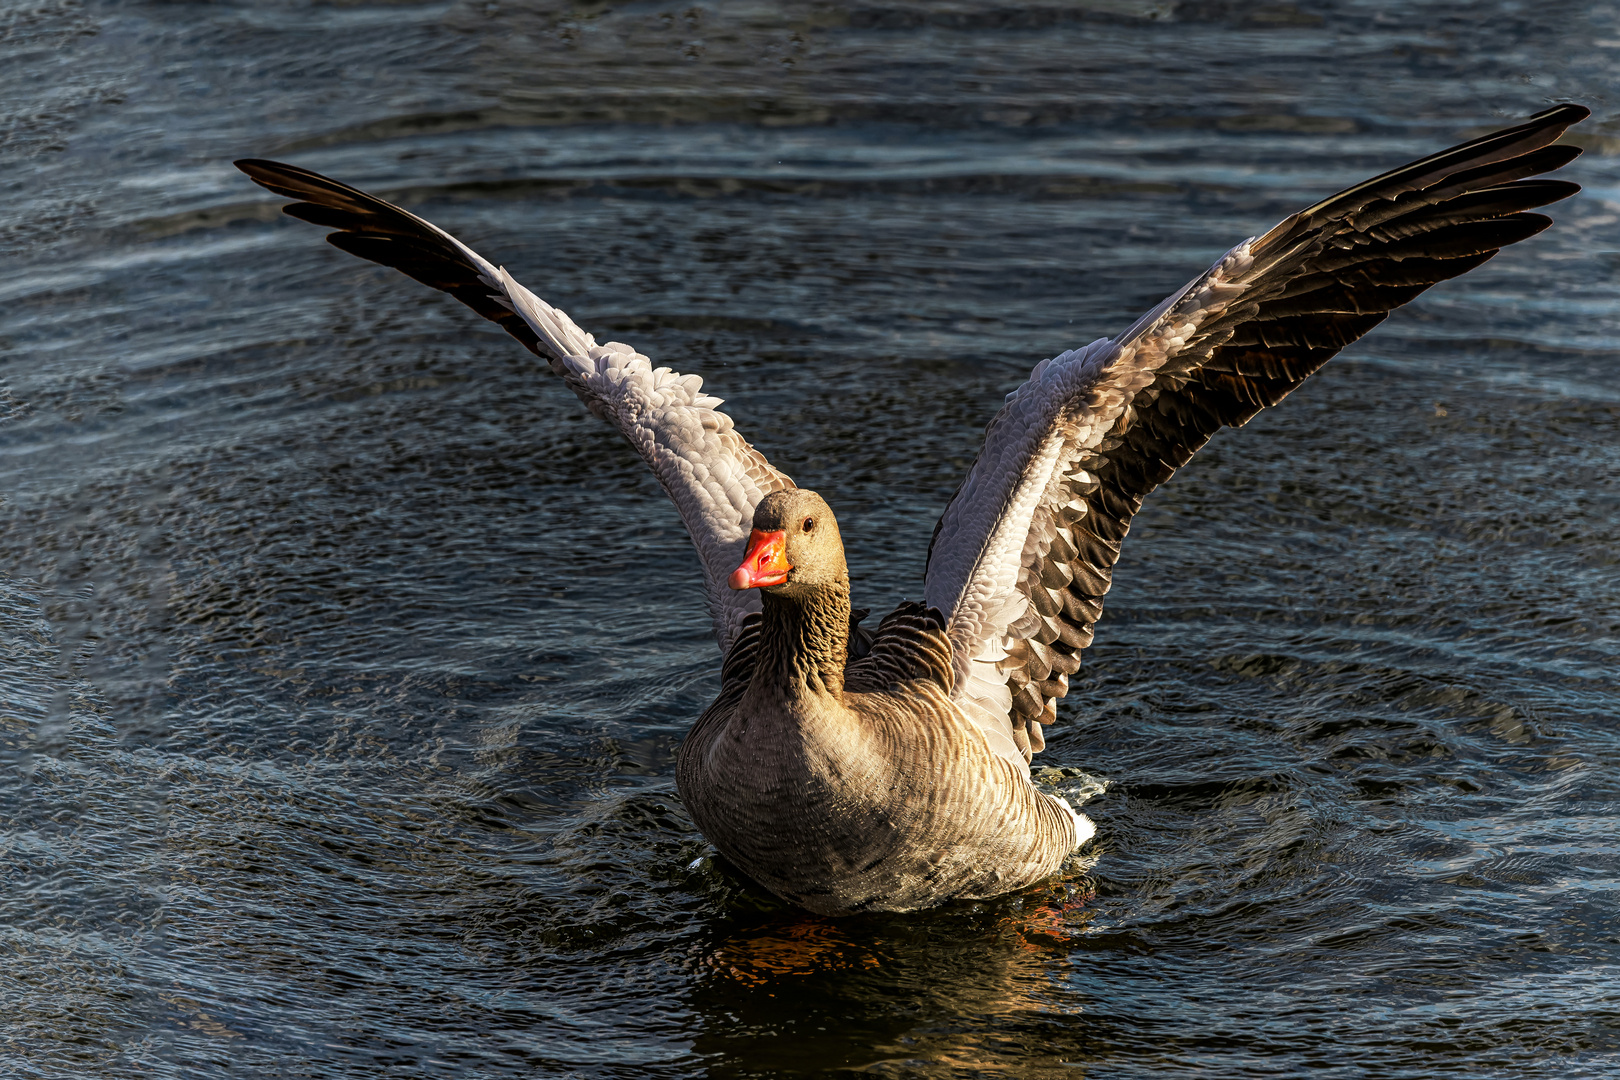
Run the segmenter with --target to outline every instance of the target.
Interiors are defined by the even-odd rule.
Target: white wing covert
[[[508,274],[438,227],[392,204],[306,169],[250,158],[235,164],[267,190],[302,201],[283,208],[289,215],[339,230],[326,238],[337,247],[399,271],[450,294],[505,329],[548,364],[597,416],[614,425],[649,465],[678,510],[703,564],[707,599],[722,654],[728,653],[746,615],[760,608],[757,590],[732,591],[725,580],[742,558],[755,507],[763,495],[795,485],[737,432],[730,417],[717,410],[722,400],[702,393],[702,378],[653,367],[647,358],[619,341],[600,345],[561,311],[546,304]]]
[[[942,516],[930,549],[924,595],[946,615],[956,679],[953,697],[1003,755],[1022,764],[1045,746],[1041,726],[1050,722],[1092,636],[1129,523],[1146,495],[1166,480],[1221,427],[1241,425],[1288,394],[1338,351],[1430,286],[1465,272],[1552,223],[1547,216],[1522,212],[1571,196],[1580,187],[1564,181],[1528,178],[1559,168],[1580,154],[1579,147],[1550,145],[1589,111],[1565,104],[1504,129],[1383,174],[1290,217],[1259,238],[1246,240],[1112,341],[1105,339],[1040,363],[989,423],[981,453]]]

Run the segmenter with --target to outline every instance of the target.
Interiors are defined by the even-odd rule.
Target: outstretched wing
[[[1579,148],[1550,145],[1590,111],[1572,103],[1376,177],[1284,220],[1265,235],[1242,243],[1119,336],[1041,362],[990,422],[980,455],[940,520],[930,552],[925,589],[928,604],[948,613],[957,702],[984,727],[1010,733],[1025,761],[1044,745],[1040,724],[1050,723],[1098,620],[1122,541],[1144,496],[1168,479],[1222,425],[1242,425],[1264,407],[1274,405],[1339,351],[1428,287],[1479,266],[1503,247],[1542,231],[1551,219],[1524,211],[1566,198],[1580,189],[1571,182],[1528,178],[1560,168],[1579,155]]]
[[[546,304],[509,275],[436,226],[392,204],[308,170],[267,160],[247,159],[234,163],[258,184],[279,195],[301,200],[283,208],[289,215],[338,230],[326,239],[345,251],[398,270],[423,283],[446,292],[500,326],[550,364],[593,413],[612,424],[645,459],[678,510],[703,563],[708,602],[722,654],[729,651],[745,617],[761,605],[756,590],[731,591],[726,576],[741,561],[755,506],[766,493],[795,486],[735,430],[731,418],[717,409],[722,400],[702,393],[702,379],[652,366],[648,358],[618,341],[599,345],[563,312]]]

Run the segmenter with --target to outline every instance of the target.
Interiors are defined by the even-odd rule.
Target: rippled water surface
[[[1035,7],[953,4],[71,3],[0,4],[0,1076],[27,1077],[788,1077],[860,1072],[899,1077],[1600,1077],[1620,1075],[1620,498],[1620,119],[1620,14],[1610,5],[1495,3],[1233,5],[1106,0]],[[719,682],[694,557],[673,512],[635,455],[520,347],[446,297],[332,249],[229,166],[235,156],[283,157],[393,197],[453,230],[591,329],[705,379],[756,445],[838,509],[863,607],[918,595],[929,533],[999,402],[1036,360],[1117,330],[1232,244],[1334,189],[1560,100],[1593,106],[1555,228],[1407,307],[1273,411],[1215,439],[1136,519],[1098,635],[1038,762],[1070,771],[1057,786],[1094,789],[1095,859],[1026,894],[901,917],[818,919],[783,907],[711,859],[673,790],[673,752]]]

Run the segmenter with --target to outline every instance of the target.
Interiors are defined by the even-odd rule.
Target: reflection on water
[[[1024,8],[903,3],[758,7],[647,4],[39,5],[0,12],[0,177],[0,637],[0,1073],[27,1076],[926,1076],[1605,1076],[1620,1053],[1616,695],[1620,632],[1615,288],[1620,215],[1612,84],[1620,15],[1596,6],[1079,4]],[[823,920],[780,906],[714,858],[674,796],[673,753],[718,684],[695,558],[655,482],[540,364],[445,298],[330,249],[228,166],[240,155],[283,156],[400,199],[464,237],[591,329],[704,378],[760,448],[839,508],[860,604],[880,610],[918,591],[927,538],[998,402],[1036,360],[1118,329],[1228,246],[1341,185],[1562,98],[1595,106],[1555,228],[1404,310],[1273,412],[1218,438],[1137,518],[1103,624],[1051,736],[1043,782],[1088,794],[1100,840],[1064,877],[1020,895],[904,917]]]
[[[1027,1073],[1084,1062],[1083,1047],[1099,1035],[1085,1023],[1086,998],[1076,985],[1057,992],[1053,976],[1075,975],[1070,954],[1087,929],[1089,891],[1075,881],[1058,881],[989,906],[963,905],[928,917],[833,920],[791,911],[744,922],[724,941],[701,951],[694,995],[707,1015],[725,1019],[721,1038],[700,1037],[693,1047],[722,1075],[776,1071],[798,1074],[841,1068],[865,1068],[878,1073],[950,1076],[963,1069]],[[737,1036],[749,1032],[792,1036],[758,1041],[743,1061],[730,1060]],[[1030,1032],[1065,1021],[1075,1029],[1056,1040],[1031,1041]]]

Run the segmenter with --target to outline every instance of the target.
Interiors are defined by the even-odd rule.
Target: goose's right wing
[[[289,215],[340,231],[327,235],[329,242],[350,253],[393,268],[449,294],[508,331],[560,375],[593,413],[615,426],[648,463],[676,507],[703,562],[707,597],[722,655],[728,652],[747,614],[760,608],[758,590],[732,591],[726,577],[742,559],[755,507],[763,495],[795,485],[737,432],[730,417],[718,411],[721,400],[702,393],[702,378],[653,367],[647,357],[618,341],[599,345],[564,313],[535,296],[508,274],[430,222],[369,194],[299,167],[258,159],[246,159],[234,163],[255,182],[277,194],[300,200],[283,208]]]
[[[1590,114],[1580,105],[1562,105],[1507,128],[1385,173],[1287,218],[1263,236],[1244,242],[1117,337],[1041,362],[990,422],[981,453],[941,519],[930,552],[925,585],[926,602],[947,614],[955,671],[954,698],[1007,757],[1025,761],[1044,744],[1040,725],[1049,722],[1098,620],[1121,543],[1144,496],[1166,480],[1222,426],[1242,424],[1292,391],[1338,351],[1430,286],[1465,272],[1550,224],[1549,217],[1524,212],[1577,193],[1575,183],[1531,177],[1566,165],[1580,150],[1553,144],[1567,127]]]

